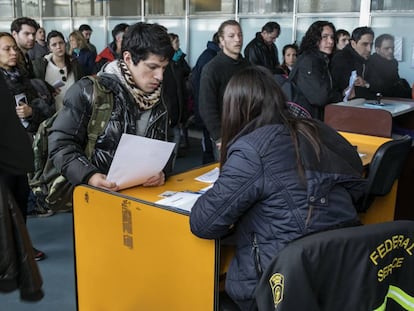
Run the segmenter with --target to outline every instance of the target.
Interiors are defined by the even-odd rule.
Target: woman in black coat
[[[294,81],[298,89],[298,91],[293,101],[305,108],[316,119],[323,120],[324,107],[328,104],[333,102],[337,102],[341,100],[341,94],[333,90],[332,79],[329,66],[331,55],[334,49],[335,43],[335,28],[333,24],[327,21],[316,21],[310,26],[302,40],[299,51],[299,56],[290,74],[290,78]]]

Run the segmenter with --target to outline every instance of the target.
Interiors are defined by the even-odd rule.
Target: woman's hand
[[[155,186],[160,186],[164,184],[165,182],[165,176],[164,172],[161,171],[156,175],[149,178],[146,182],[142,184],[144,187]]]
[[[33,112],[31,107],[27,104],[23,102],[19,102],[19,104],[20,105],[16,106],[16,112],[19,118],[22,119],[27,118],[31,116]]]

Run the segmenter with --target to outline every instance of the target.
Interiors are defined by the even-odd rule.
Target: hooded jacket
[[[240,306],[254,298],[254,290],[263,270],[268,266],[272,258],[291,241],[307,234],[339,226],[351,225],[359,222],[354,203],[362,196],[365,182],[362,178],[362,163],[356,151],[348,142],[332,129],[320,122],[315,120],[318,126],[321,139],[321,160],[317,161],[315,153],[304,138],[299,139],[301,157],[304,168],[304,179],[298,173],[295,150],[292,139],[286,127],[280,124],[263,126],[246,135],[239,138],[229,147],[227,160],[221,170],[219,178],[208,192],[199,198],[193,207],[190,216],[190,226],[193,233],[201,238],[218,239],[232,233],[231,238],[236,246],[236,252],[228,270],[226,280],[226,291]]]

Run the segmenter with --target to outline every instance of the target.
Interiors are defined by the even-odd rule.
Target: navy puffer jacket
[[[343,138],[333,130],[317,120],[322,142],[321,161],[317,161],[315,155],[304,138],[300,138],[300,151],[307,181],[299,176],[293,142],[286,127],[282,125],[270,125],[262,127],[238,139],[229,147],[227,160],[221,170],[219,178],[211,189],[197,201],[191,212],[190,223],[192,232],[199,237],[210,239],[220,238],[232,232],[232,239],[236,245],[236,253],[227,273],[226,290],[231,297],[241,305],[246,301],[254,299],[254,290],[261,273],[268,265],[271,259],[285,246],[291,241],[310,233],[340,226],[358,224],[358,216],[353,204],[362,196],[365,181],[361,178],[362,170],[362,163],[355,149]]]

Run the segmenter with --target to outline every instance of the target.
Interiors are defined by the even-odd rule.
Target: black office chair
[[[400,176],[402,169],[411,147],[412,138],[407,135],[399,139],[395,139],[387,142],[380,146],[373,156],[369,166],[365,194],[361,201],[357,206],[358,212],[365,212],[373,202],[376,196],[383,196],[389,193],[394,183]]]
[[[298,310],[315,311],[350,310],[357,311],[378,310],[397,311],[414,309],[414,221],[401,220],[389,222],[337,229],[313,234],[293,241],[274,257],[264,272],[255,292],[258,311],[294,311]]]

